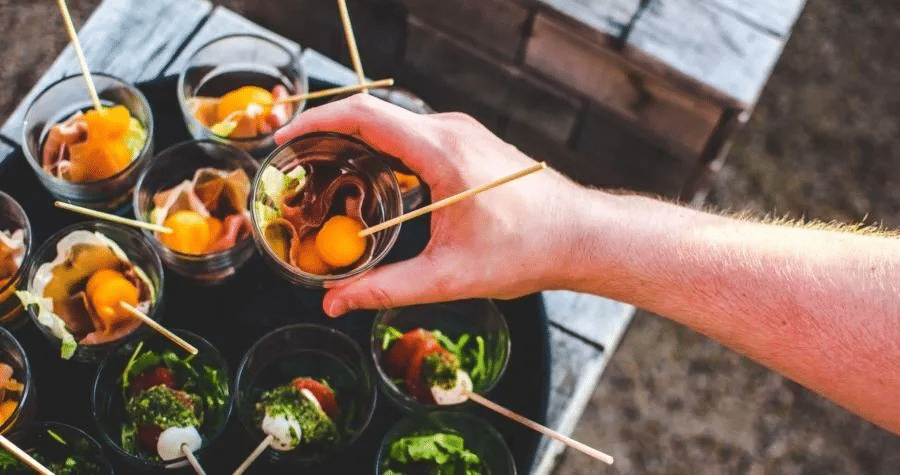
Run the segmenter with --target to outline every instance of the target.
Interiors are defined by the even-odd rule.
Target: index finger
[[[354,136],[382,152],[400,159],[413,171],[427,181],[431,176],[430,169],[436,166],[433,159],[437,154],[436,138],[431,128],[427,127],[428,116],[419,115],[389,103],[365,94],[357,94],[349,98],[316,107],[300,114],[293,121],[276,132],[275,141],[280,144],[300,135],[313,132],[338,132]]]

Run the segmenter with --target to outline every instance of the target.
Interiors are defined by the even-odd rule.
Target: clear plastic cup
[[[464,333],[471,336],[467,347],[476,350],[479,335],[484,341],[485,377],[473,378],[473,393],[486,394],[497,384],[504,372],[509,359],[511,345],[507,323],[499,308],[490,300],[474,299],[435,304],[419,305],[387,310],[379,313],[374,320],[371,343],[371,353],[379,378],[379,385],[383,393],[395,405],[405,411],[431,411],[457,406],[442,406],[421,402],[395,384],[385,366],[386,351],[383,344],[386,327],[392,327],[403,333],[420,328],[430,331],[439,331],[455,343]],[[463,363],[463,370],[471,370]]]
[[[250,194],[254,202],[267,200],[262,183],[266,167],[273,167],[286,174],[301,166],[298,161],[306,160],[359,173],[370,183],[374,195],[365,210],[367,225],[372,226],[402,215],[402,198],[395,176],[383,160],[384,156],[363,142],[353,137],[341,134],[322,132],[302,135],[287,142],[274,151],[262,164],[260,171],[255,178]],[[262,219],[255,204],[251,207],[252,229],[256,244],[266,261],[281,275],[293,284],[311,288],[321,288],[326,284],[362,274],[378,265],[387,255],[395,243],[400,231],[400,225],[389,227],[370,236],[371,258],[359,265],[337,274],[320,275],[306,272],[284,260],[272,249],[262,233],[260,226]]]
[[[34,417],[36,406],[35,383],[30,364],[23,348],[10,332],[0,327],[0,362],[7,364],[13,368],[13,378],[24,385],[22,392],[18,396],[17,405],[10,415],[0,426],[0,434],[5,434],[14,429],[17,425],[28,422]]]
[[[122,429],[127,417],[125,410],[126,401],[122,389],[122,375],[135,349],[135,345],[129,344],[118,348],[107,356],[98,367],[92,389],[91,409],[92,415],[100,431],[101,440],[112,449],[118,458],[134,468],[148,471],[178,468],[188,466],[187,458],[183,457],[167,462],[152,460],[140,454],[130,452],[122,446]],[[195,334],[182,330],[173,330],[174,333],[198,349],[198,354],[189,360],[195,371],[205,366],[215,369],[222,377],[222,381],[231,391],[231,378],[228,365],[217,349],[205,339]],[[206,408],[202,424],[198,429],[202,438],[202,445],[194,454],[202,464],[202,458],[208,454],[215,455],[209,448],[224,432],[231,414],[233,405],[229,394],[228,406],[224,408]],[[161,352],[167,349],[173,349],[180,357],[187,356],[185,351],[161,335],[155,334],[144,340],[141,351],[150,350]]]
[[[195,118],[188,101],[197,96],[219,97],[242,86],[259,86],[269,90],[277,84],[283,84],[291,95],[307,93],[308,89],[308,80],[298,55],[268,38],[251,34],[234,34],[221,37],[205,44],[192,54],[178,80],[178,92],[179,102],[188,130],[195,139],[211,139],[232,145],[257,157],[264,156],[275,147],[273,133],[251,138],[229,138],[215,134]],[[294,103],[293,119],[304,108],[305,101]]]
[[[110,463],[106,459],[101,446],[94,439],[81,429],[65,424],[57,422],[41,422],[24,425],[9,435],[9,440],[30,454],[37,454],[41,461],[51,469],[59,470],[65,466],[68,459],[78,464],[92,464],[96,469],[96,473],[113,475],[114,471]],[[2,473],[13,475],[20,474],[24,475],[33,474],[34,470],[24,467],[20,469],[5,469]],[[83,470],[65,473],[87,473]],[[83,466],[78,468],[87,468]]]
[[[269,463],[283,465],[307,465],[316,463],[343,452],[356,441],[368,424],[374,412],[376,400],[376,388],[370,362],[356,343],[343,333],[325,326],[306,324],[299,324],[283,327],[271,332],[256,342],[245,355],[239,367],[234,390],[235,404],[240,421],[253,440],[253,447],[265,438],[256,417],[255,406],[264,392],[289,383],[296,377],[306,377],[326,380],[334,390],[339,409],[339,415],[336,421],[341,438],[336,445],[318,452],[302,445],[292,450],[283,452],[269,448],[256,463]]]
[[[72,232],[81,230],[100,233],[117,244],[125,253],[133,265],[142,269],[150,280],[155,298],[147,314],[152,319],[159,320],[161,313],[161,303],[163,299],[163,269],[161,260],[155,249],[140,232],[123,226],[99,221],[85,221],[65,228],[50,237],[37,249],[28,265],[24,279],[25,286],[30,293],[36,294],[36,275],[40,266],[57,258],[57,243]],[[94,345],[79,344],[72,355],[72,360],[92,363],[100,361],[104,356],[117,347],[141,337],[152,330],[145,325],[141,325],[132,332],[117,340]],[[28,305],[28,311],[37,328],[49,339],[55,349],[59,350],[63,342],[46,326],[39,319],[39,312],[36,305]]]
[[[405,437],[447,433],[461,436],[464,441],[464,448],[478,456],[481,461],[484,472],[493,475],[516,475],[516,469],[513,457],[501,434],[487,422],[471,414],[447,411],[443,412],[421,413],[413,414],[399,421],[388,431],[381,444],[376,461],[375,474],[380,475],[385,474],[391,462],[391,446],[397,441]]]
[[[141,175],[134,192],[134,211],[138,220],[151,222],[150,215],[154,207],[154,195],[193,178],[196,171],[201,168],[213,168],[221,170],[244,170],[249,181],[254,178],[260,165],[245,152],[229,145],[209,140],[183,142],[168,148],[157,155]],[[144,229],[145,235],[149,238],[169,268],[178,273],[204,283],[215,284],[234,275],[241,266],[254,254],[253,240],[249,232],[232,247],[221,251],[199,255],[187,254],[173,250],[162,242],[158,233]],[[244,200],[249,204],[249,196]]]
[[[125,212],[130,204],[131,193],[140,173],[152,155],[153,145],[153,118],[150,106],[143,94],[133,86],[115,77],[99,73],[92,73],[92,77],[102,104],[106,106],[122,105],[145,127],[147,138],[142,149],[126,168],[109,178],[87,183],[73,183],[54,177],[42,168],[42,149],[51,127],[66,120],[76,112],[89,110],[93,105],[81,75],[67,77],[49,86],[36,97],[25,113],[23,132],[23,150],[28,162],[34,170],[43,186],[57,199],[85,207],[112,212]]]
[[[0,232],[6,231],[12,233],[18,230],[22,231],[25,249],[24,254],[14,260],[19,261],[17,270],[4,282],[0,283],[0,325],[7,328],[17,328],[24,322],[26,313],[19,299],[14,294],[21,282],[31,254],[33,245],[30,222],[21,206],[9,195],[0,190]]]

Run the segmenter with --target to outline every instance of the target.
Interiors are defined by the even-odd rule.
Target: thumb
[[[330,317],[336,317],[356,309],[384,309],[415,304],[430,303],[447,300],[450,296],[444,283],[448,280],[441,278],[438,267],[430,259],[421,255],[416,258],[376,269],[359,278],[333,288],[326,293],[323,303],[323,309]]]

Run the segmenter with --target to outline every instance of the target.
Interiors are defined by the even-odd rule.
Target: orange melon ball
[[[208,219],[193,211],[183,210],[169,215],[164,222],[164,226],[172,229],[172,233],[159,233],[161,242],[171,249],[185,254],[200,255],[205,253],[209,246],[213,230]]]
[[[359,232],[365,228],[361,223],[347,216],[335,215],[324,224],[316,235],[315,242],[319,254],[326,263],[337,268],[349,266],[359,260],[365,252],[367,245],[366,238],[357,236]]]
[[[18,404],[15,400],[8,399],[0,403],[0,425],[5,424],[7,420],[11,417],[15,410]]]
[[[120,306],[120,302],[125,302],[133,306],[137,305],[140,291],[120,273],[109,269],[103,269],[94,273],[87,282],[86,293],[90,303],[101,322],[99,330],[106,332],[133,318],[130,313]]]
[[[299,251],[297,258],[297,266],[302,270],[311,274],[320,275],[327,275],[331,270],[330,266],[325,262],[319,254],[316,245],[316,239],[315,235],[310,234],[301,241]]]
[[[257,86],[244,86],[227,93],[221,97],[217,107],[218,122],[224,121],[233,112],[245,110],[249,104],[257,104],[266,109],[270,108],[274,101],[271,93],[267,90]]]

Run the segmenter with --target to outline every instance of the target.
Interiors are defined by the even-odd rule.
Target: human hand
[[[355,279],[335,284],[326,294],[322,307],[330,316],[338,316],[354,309],[385,308],[477,297],[512,298],[545,289],[563,287],[575,248],[577,216],[575,201],[580,188],[549,168],[432,212],[431,239],[422,253],[413,259],[377,268]],[[318,107],[303,113],[276,134],[276,142],[282,143],[298,135],[319,131],[333,131],[355,136],[382,152],[400,159],[429,185],[435,201],[483,184],[533,165],[534,161],[497,137],[471,117],[458,113],[419,115],[364,94],[358,94],[350,98]]]

